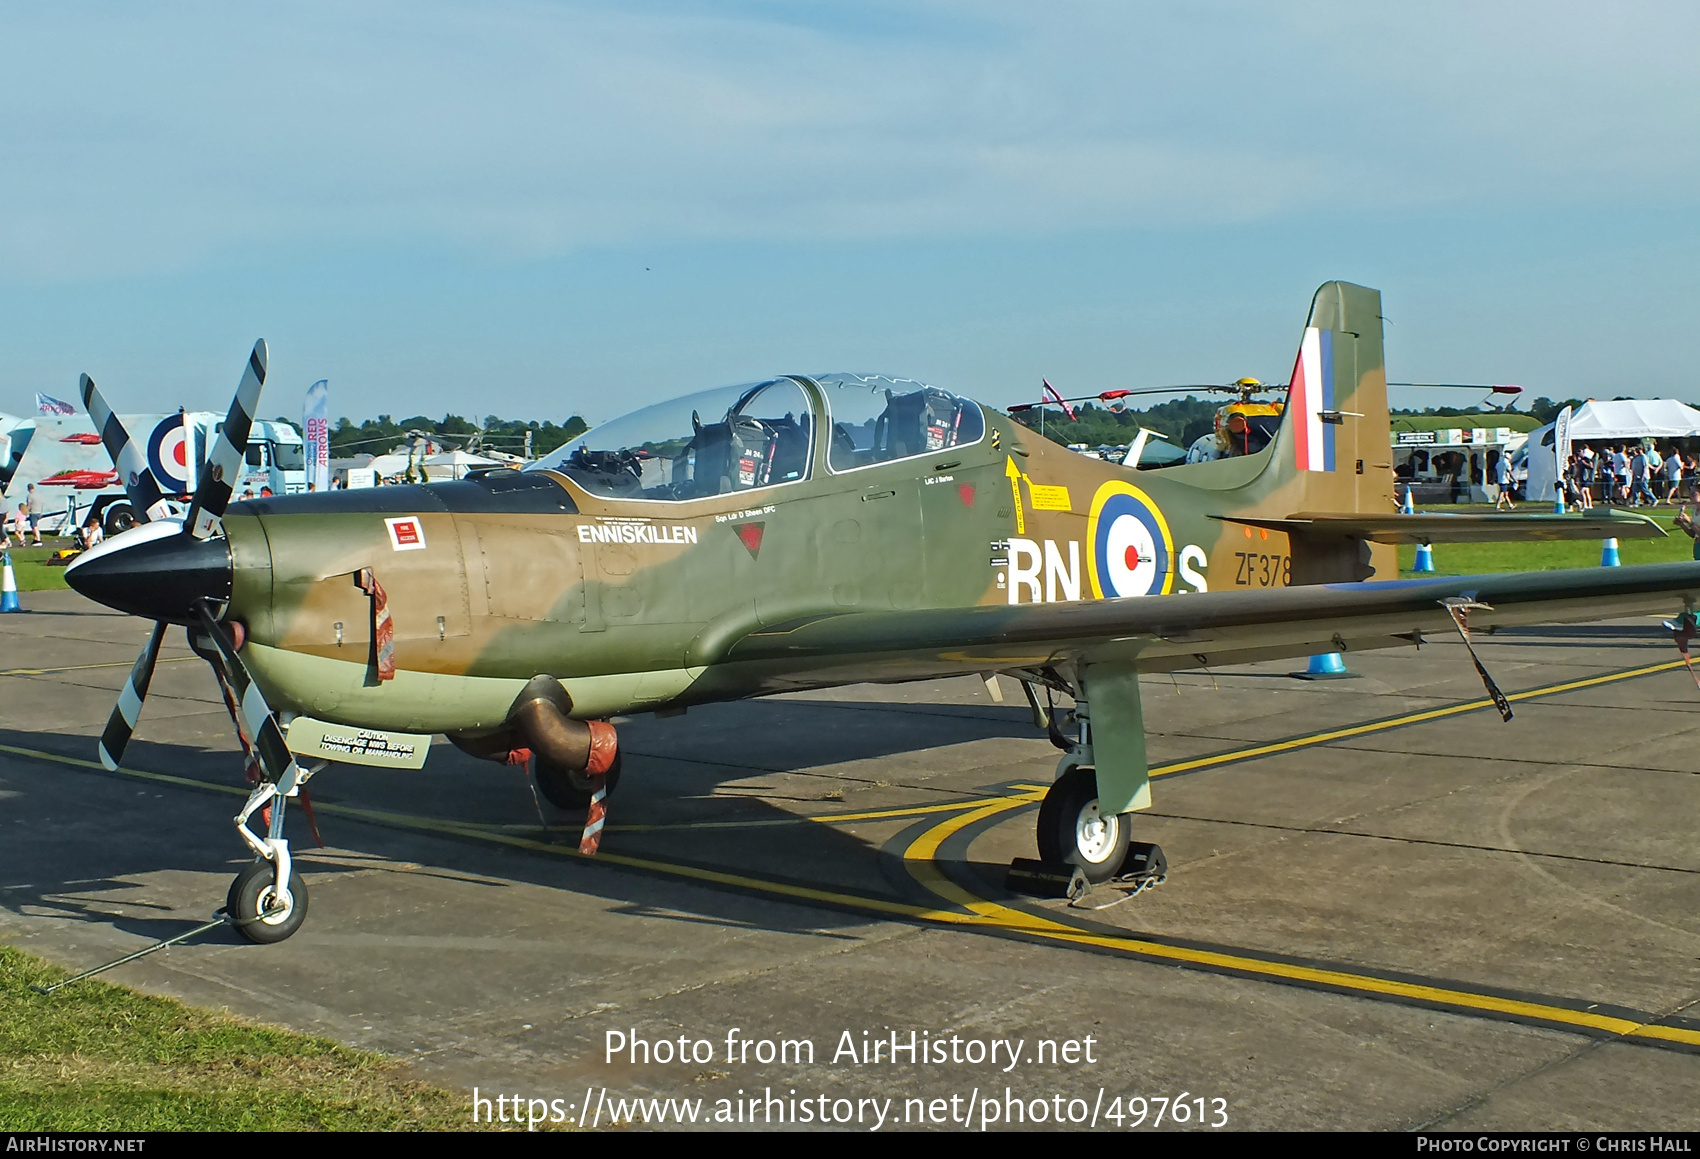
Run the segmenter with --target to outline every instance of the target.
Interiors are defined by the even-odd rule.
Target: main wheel
[[[1044,798],[1039,814],[1037,837],[1040,856],[1043,861],[1077,865],[1093,883],[1107,881],[1120,872],[1127,854],[1130,838],[1130,827],[1126,816],[1100,815],[1095,769],[1075,767],[1055,782]]]
[[[566,769],[549,763],[539,757],[533,761],[534,774],[538,788],[546,800],[560,809],[569,811],[587,809],[595,787],[593,778],[583,771]],[[604,776],[607,794],[612,794],[619,780],[621,768],[621,754],[616,752],[612,765]]]
[[[236,875],[227,896],[226,909],[242,936],[255,943],[270,944],[286,940],[301,926],[308,912],[308,894],[305,882],[293,867],[282,900],[276,897],[274,865],[269,861],[257,860]]]

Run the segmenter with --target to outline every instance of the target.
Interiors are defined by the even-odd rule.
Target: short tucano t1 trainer
[[[84,596],[157,623],[99,743],[103,764],[116,768],[135,725],[166,625],[179,623],[218,676],[256,783],[236,827],[257,858],[231,885],[229,912],[250,939],[277,942],[299,928],[308,903],[282,830],[283,806],[328,761],[418,769],[436,732],[477,757],[532,765],[538,786],[556,805],[590,807],[584,850],[595,851],[603,799],[621,769],[612,716],[847,683],[1001,673],[1022,681],[1037,720],[1065,752],[1038,818],[1039,854],[1102,882],[1124,872],[1134,813],[1150,805],[1140,674],[1422,642],[1426,633],[1627,615],[1692,609],[1700,598],[1700,563],[1400,580],[1396,543],[1662,535],[1654,522],[1634,515],[1402,515],[1395,508],[1379,292],[1335,281],[1316,291],[1281,411],[1220,459],[1143,471],[1078,455],[970,399],[911,380],[845,374],[789,375],[660,403],[604,424],[522,471],[494,469],[454,482],[229,501],[266,370],[266,347],[258,343],[185,518],[155,502],[150,520],[78,558],[66,578]],[[143,498],[164,494],[86,375],[82,393],[130,490]],[[1044,709],[1054,692],[1074,698],[1073,737]],[[1511,708],[1476,664],[1507,720]],[[248,827],[257,812],[270,827],[263,838]]]

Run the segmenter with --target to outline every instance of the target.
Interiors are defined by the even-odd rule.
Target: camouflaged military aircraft
[[[417,769],[436,733],[475,756],[531,766],[539,788],[561,807],[596,808],[621,771],[613,716],[849,683],[1002,673],[1022,681],[1039,721],[1065,751],[1037,819],[1039,854],[1103,882],[1123,871],[1136,812],[1150,805],[1140,674],[1423,642],[1425,634],[1524,623],[1692,609],[1700,598],[1700,563],[1400,580],[1396,543],[1660,535],[1652,521],[1629,515],[1404,515],[1395,510],[1379,292],[1334,281],[1315,293],[1281,415],[1266,443],[1213,461],[1142,471],[1072,453],[990,408],[916,381],[855,375],[788,375],[653,405],[599,427],[524,470],[490,469],[461,481],[228,502],[267,364],[258,344],[186,518],[155,517],[77,559],[66,578],[83,595],[157,623],[99,745],[102,762],[115,769],[135,725],[165,626],[186,624],[192,647],[213,664],[257,783],[236,824],[257,860],[232,883],[228,910],[251,940],[281,941],[302,924],[308,899],[282,831],[283,807],[327,761]],[[114,456],[139,483],[125,433],[85,377],[84,394]],[[1061,693],[1075,702],[1068,722],[1043,715],[1038,697]],[[256,811],[269,819],[265,837],[247,827]]]

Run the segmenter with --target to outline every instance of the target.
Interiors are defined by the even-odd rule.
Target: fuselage
[[[975,441],[897,460],[835,471],[823,439],[812,439],[800,478],[698,498],[665,500],[600,496],[563,471],[496,472],[463,482],[272,498],[232,504],[224,517],[234,575],[228,617],[246,625],[246,658],[275,706],[341,723],[427,732],[489,730],[500,725],[524,681],[546,672],[567,686],[577,716],[590,718],[857,679],[857,672],[794,674],[728,662],[727,649],[749,633],[843,612],[1185,595],[1191,592],[1286,586],[1292,575],[1286,536],[1212,518],[1230,513],[1281,517],[1306,507],[1303,476],[1279,469],[1274,445],[1255,455],[1156,471],[1135,471],[1066,450],[992,410],[980,407],[984,433]],[[364,568],[383,586],[394,633],[395,680],[377,680],[372,635],[374,601],[353,579]],[[813,381],[797,378],[817,416],[827,414],[831,400]],[[1375,569],[1391,573],[1391,551],[1380,550]],[[1394,509],[1389,475],[1381,507]]]

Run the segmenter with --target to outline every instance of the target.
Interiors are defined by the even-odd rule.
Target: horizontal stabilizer
[[[1216,515],[1217,520],[1298,535],[1344,536],[1385,544],[1415,544],[1665,537],[1665,532],[1652,518],[1623,511],[1605,510],[1577,515],[1535,514],[1449,514],[1299,513],[1283,519]]]

